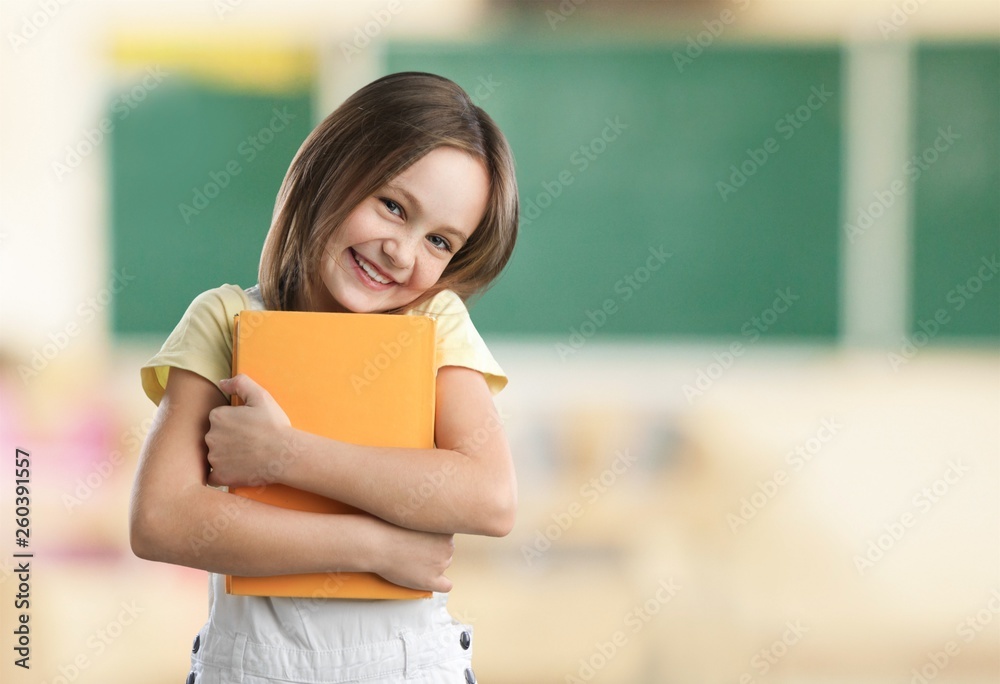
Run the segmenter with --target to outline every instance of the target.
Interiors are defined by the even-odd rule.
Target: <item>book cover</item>
[[[435,371],[435,322],[428,317],[407,315],[268,311],[244,311],[236,316],[233,356],[233,374],[245,373],[272,394],[295,428],[354,444],[391,447],[433,448],[434,444]],[[370,599],[406,599],[431,597],[431,593],[398,586],[372,573],[314,573],[260,577],[229,576],[225,579],[228,593],[241,595]],[[358,513],[357,509],[321,496],[278,484],[233,488],[231,493],[286,508],[331,514]],[[234,394],[233,405],[241,403]]]

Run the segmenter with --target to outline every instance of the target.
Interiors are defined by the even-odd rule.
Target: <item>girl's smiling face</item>
[[[324,286],[319,291],[315,308],[322,311],[372,313],[393,310],[409,305],[436,284],[453,256],[467,241],[484,216],[489,194],[489,175],[484,165],[480,160],[457,148],[439,147],[428,153],[357,206],[329,239],[323,252],[319,275]]]

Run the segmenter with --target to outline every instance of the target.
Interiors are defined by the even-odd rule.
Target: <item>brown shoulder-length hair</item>
[[[442,77],[425,73],[405,72],[386,76],[358,90],[316,127],[300,147],[285,176],[276,201],[272,222],[263,248],[259,271],[261,293],[267,309],[294,310],[316,300],[313,293],[319,282],[318,272],[326,242],[358,204],[436,147],[450,146],[464,151],[483,162],[491,179],[486,213],[466,244],[454,255],[435,287],[405,308],[409,309],[444,289],[451,289],[464,300],[488,287],[509,261],[517,236],[519,207],[513,158],[509,145],[493,120],[458,85]]]

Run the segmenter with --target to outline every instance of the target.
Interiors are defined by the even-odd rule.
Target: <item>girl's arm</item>
[[[453,545],[451,536],[413,532],[364,515],[327,515],[293,511],[271,506],[206,487],[207,467],[205,438],[211,410],[225,404],[225,398],[211,382],[189,371],[171,368],[167,388],[142,451],[131,500],[130,535],[132,549],[139,557],[217,572],[250,576],[325,571],[371,571],[401,585],[426,590],[449,591],[452,583],[443,575],[451,560]]]
[[[435,449],[382,448],[354,445],[302,432],[289,426],[280,409],[266,391],[243,374],[231,380],[222,388],[242,396],[246,406],[216,408],[211,414],[211,428],[206,438],[213,472],[208,481],[213,484],[246,485],[263,476],[296,488],[311,491],[365,510],[382,519],[413,530],[503,536],[513,528],[516,510],[516,482],[510,451],[485,378],[480,372],[462,367],[446,366],[437,371]]]

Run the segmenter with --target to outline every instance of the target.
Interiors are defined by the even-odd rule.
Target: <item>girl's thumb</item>
[[[220,381],[220,388],[225,392],[231,395],[235,394],[242,400],[245,405],[255,405],[259,396],[260,387],[250,378],[243,374],[239,374],[231,378],[224,379]]]

